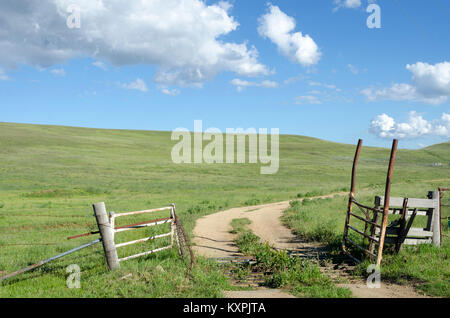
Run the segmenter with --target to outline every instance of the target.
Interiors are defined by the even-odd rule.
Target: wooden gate
[[[390,203],[391,207],[389,210],[389,215],[398,215],[399,217],[390,223],[387,227],[385,240],[386,244],[394,244],[397,253],[403,245],[433,244],[439,247],[441,244],[441,227],[440,214],[439,191],[435,192],[430,192],[427,199],[413,198],[391,198]],[[384,197],[375,197],[375,206],[380,206],[384,204]],[[414,223],[424,225],[421,227],[411,227]],[[380,235],[380,231],[376,231],[376,235]],[[405,201],[407,206],[403,207]]]

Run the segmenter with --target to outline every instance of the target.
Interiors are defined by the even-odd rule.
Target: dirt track
[[[235,208],[206,216],[198,220],[193,232],[195,245],[192,249],[198,254],[210,258],[223,258],[241,256],[234,242],[236,235],[230,233],[231,228],[230,224],[233,219],[247,218],[252,222],[248,227],[264,241],[268,242],[277,249],[287,249],[300,254],[313,256],[323,252],[323,247],[319,244],[301,242],[289,229],[282,225],[280,218],[285,210],[289,207],[289,201],[248,207]],[[338,270],[331,270],[331,276],[339,277],[344,279],[348,282],[338,285],[350,289],[355,297],[368,298],[409,298],[424,297],[416,292],[409,286],[382,283],[382,287],[378,289],[369,289],[366,285],[365,281],[352,279],[347,275]],[[266,297],[274,297],[284,298],[291,296],[282,292],[266,289]],[[242,296],[242,292],[226,292],[225,295],[229,298]],[[264,289],[253,292],[260,298],[265,298]],[[245,297],[252,297],[252,292],[246,292]],[[327,195],[319,198],[331,197],[334,195]],[[347,195],[347,193],[339,193],[336,195]]]

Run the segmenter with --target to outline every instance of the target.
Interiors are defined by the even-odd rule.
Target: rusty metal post
[[[382,254],[384,245],[387,224],[389,212],[390,197],[391,187],[391,180],[394,169],[397,151],[398,141],[397,139],[394,139],[392,147],[391,152],[388,171],[387,175],[385,193],[383,213],[382,223],[381,228],[379,240],[379,245],[377,257],[377,266],[380,266],[382,258]]]
[[[114,230],[111,225],[108,218],[105,205],[103,202],[93,205],[94,212],[100,233],[102,241],[106,259],[108,267],[111,270],[119,269],[120,265],[114,241]]]
[[[357,147],[354,158],[352,170],[351,183],[347,213],[346,217],[346,221],[343,235],[342,248],[345,253],[346,250],[345,245],[347,234],[348,236],[348,226],[350,222],[350,214],[352,211],[352,202],[355,194],[356,178],[356,168],[359,160],[360,152],[362,147],[363,141],[362,139],[359,139]]]

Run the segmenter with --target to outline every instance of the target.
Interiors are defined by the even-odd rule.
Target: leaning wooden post
[[[396,157],[398,142],[397,138],[393,142],[390,158],[388,172],[387,174],[386,185],[384,203],[383,215],[381,229],[379,239],[379,245],[377,259],[377,266],[380,266],[382,258],[382,254],[384,245],[387,224],[389,212],[391,182],[391,180],[394,168]]]
[[[119,269],[120,267],[118,256],[115,245],[114,240],[114,231],[109,221],[106,210],[105,204],[103,202],[92,205],[93,207],[97,223],[100,233],[107,263],[109,269],[112,270]]]

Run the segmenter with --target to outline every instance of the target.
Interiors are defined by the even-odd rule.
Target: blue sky
[[[362,137],[367,145],[390,147],[392,137],[401,138],[400,147],[417,148],[450,140],[450,3],[442,0],[369,0],[274,1],[183,1],[151,1],[131,5],[131,1],[41,1],[38,7],[30,1],[6,1],[0,3],[0,121],[121,129],[172,130],[179,127],[193,128],[193,120],[202,119],[204,128],[280,128],[280,133],[303,135],[352,144]],[[381,10],[381,28],[368,29],[366,22],[370,14],[365,9],[374,2]],[[69,28],[65,22],[71,15],[66,9],[73,2],[80,8],[80,28]]]

